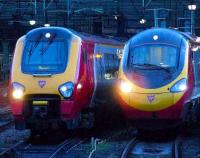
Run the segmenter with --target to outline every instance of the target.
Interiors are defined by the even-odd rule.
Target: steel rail
[[[128,158],[128,157],[130,153],[136,145],[138,142],[138,141],[137,137],[135,137],[129,141],[125,147],[122,153],[121,158]]]
[[[0,125],[0,132],[1,132],[7,129],[13,125],[14,125],[14,121],[12,120],[10,121],[8,121],[4,124]]]
[[[182,147],[181,149],[182,143],[180,135],[179,137],[177,137],[173,145],[172,151],[173,149],[172,153],[172,157],[175,158],[182,158]]]
[[[71,147],[66,151],[64,152],[66,153],[70,151],[74,148],[81,144],[85,141],[86,141],[86,139],[82,139],[84,140],[81,140],[77,143]]]
[[[77,140],[69,139],[71,140],[66,140],[62,143],[59,145],[58,146],[56,150],[51,154],[49,158],[55,158],[60,152],[61,151],[65,148],[65,146],[71,143],[72,143],[72,145],[66,152],[65,150],[66,153],[73,149],[75,147],[79,145],[85,141],[86,139],[78,141],[78,142],[79,143],[74,143],[77,142]]]
[[[51,154],[49,158],[52,158],[56,157],[56,156],[66,145],[71,143],[71,142],[74,140],[68,139],[66,140],[60,144],[58,146],[55,151]]]
[[[0,153],[0,157],[2,157],[16,148],[21,145],[24,144],[24,141],[20,141],[18,142],[12,146],[6,149]]]

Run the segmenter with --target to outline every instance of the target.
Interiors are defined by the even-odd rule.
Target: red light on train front
[[[79,91],[82,87],[82,84],[80,83],[78,83],[77,88]]]
[[[25,87],[21,84],[17,82],[14,82],[12,85],[12,96],[13,98],[18,100],[23,98],[25,89]]]

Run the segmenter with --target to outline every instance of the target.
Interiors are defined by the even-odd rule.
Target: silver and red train
[[[154,28],[141,32],[129,40],[126,44],[119,70],[118,82],[116,88],[116,95],[121,108],[126,118],[133,120],[140,126],[143,122],[148,129],[155,128],[152,126],[146,126],[148,124],[155,125],[158,127],[163,127],[175,125],[176,126],[181,122],[189,120],[192,118],[199,118],[200,96],[200,42],[199,38],[186,33],[179,32],[171,29]],[[161,125],[157,125],[159,121]],[[168,122],[168,124],[162,123],[164,122]]]

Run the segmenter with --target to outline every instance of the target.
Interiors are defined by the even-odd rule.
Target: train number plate
[[[44,105],[44,106],[48,104],[48,101],[33,101],[33,103],[32,101],[33,105]]]

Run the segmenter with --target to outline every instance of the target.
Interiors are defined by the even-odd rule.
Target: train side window
[[[200,85],[200,50],[196,50],[198,51],[194,51],[191,53],[192,59],[193,69],[194,71],[195,85],[199,87]]]
[[[118,69],[116,69],[116,64],[115,59],[117,59],[114,54],[104,54],[105,56],[105,60],[107,63],[105,66],[105,76],[104,76],[106,80],[113,79],[117,78],[116,77],[116,74],[118,73],[116,73]]]
[[[101,67],[99,67],[102,75],[102,79],[106,80],[115,79],[116,79],[117,75],[118,68],[119,64],[119,59],[117,55],[117,49],[113,47],[107,46],[103,46],[99,45],[98,48],[97,50],[96,48],[96,52],[100,51],[102,55],[101,56],[100,58],[96,58],[96,62],[97,60],[99,65],[101,62]]]
[[[87,63],[87,59],[88,61],[87,56],[87,52],[85,47],[83,53],[84,59],[84,63],[88,64]]]
[[[119,63],[120,59],[117,57],[119,56],[115,56],[115,60],[114,58],[115,62],[115,68],[117,71],[119,67]]]
[[[116,70],[115,69],[115,65],[114,54],[112,54],[111,58],[112,64],[111,65],[112,69]]]

